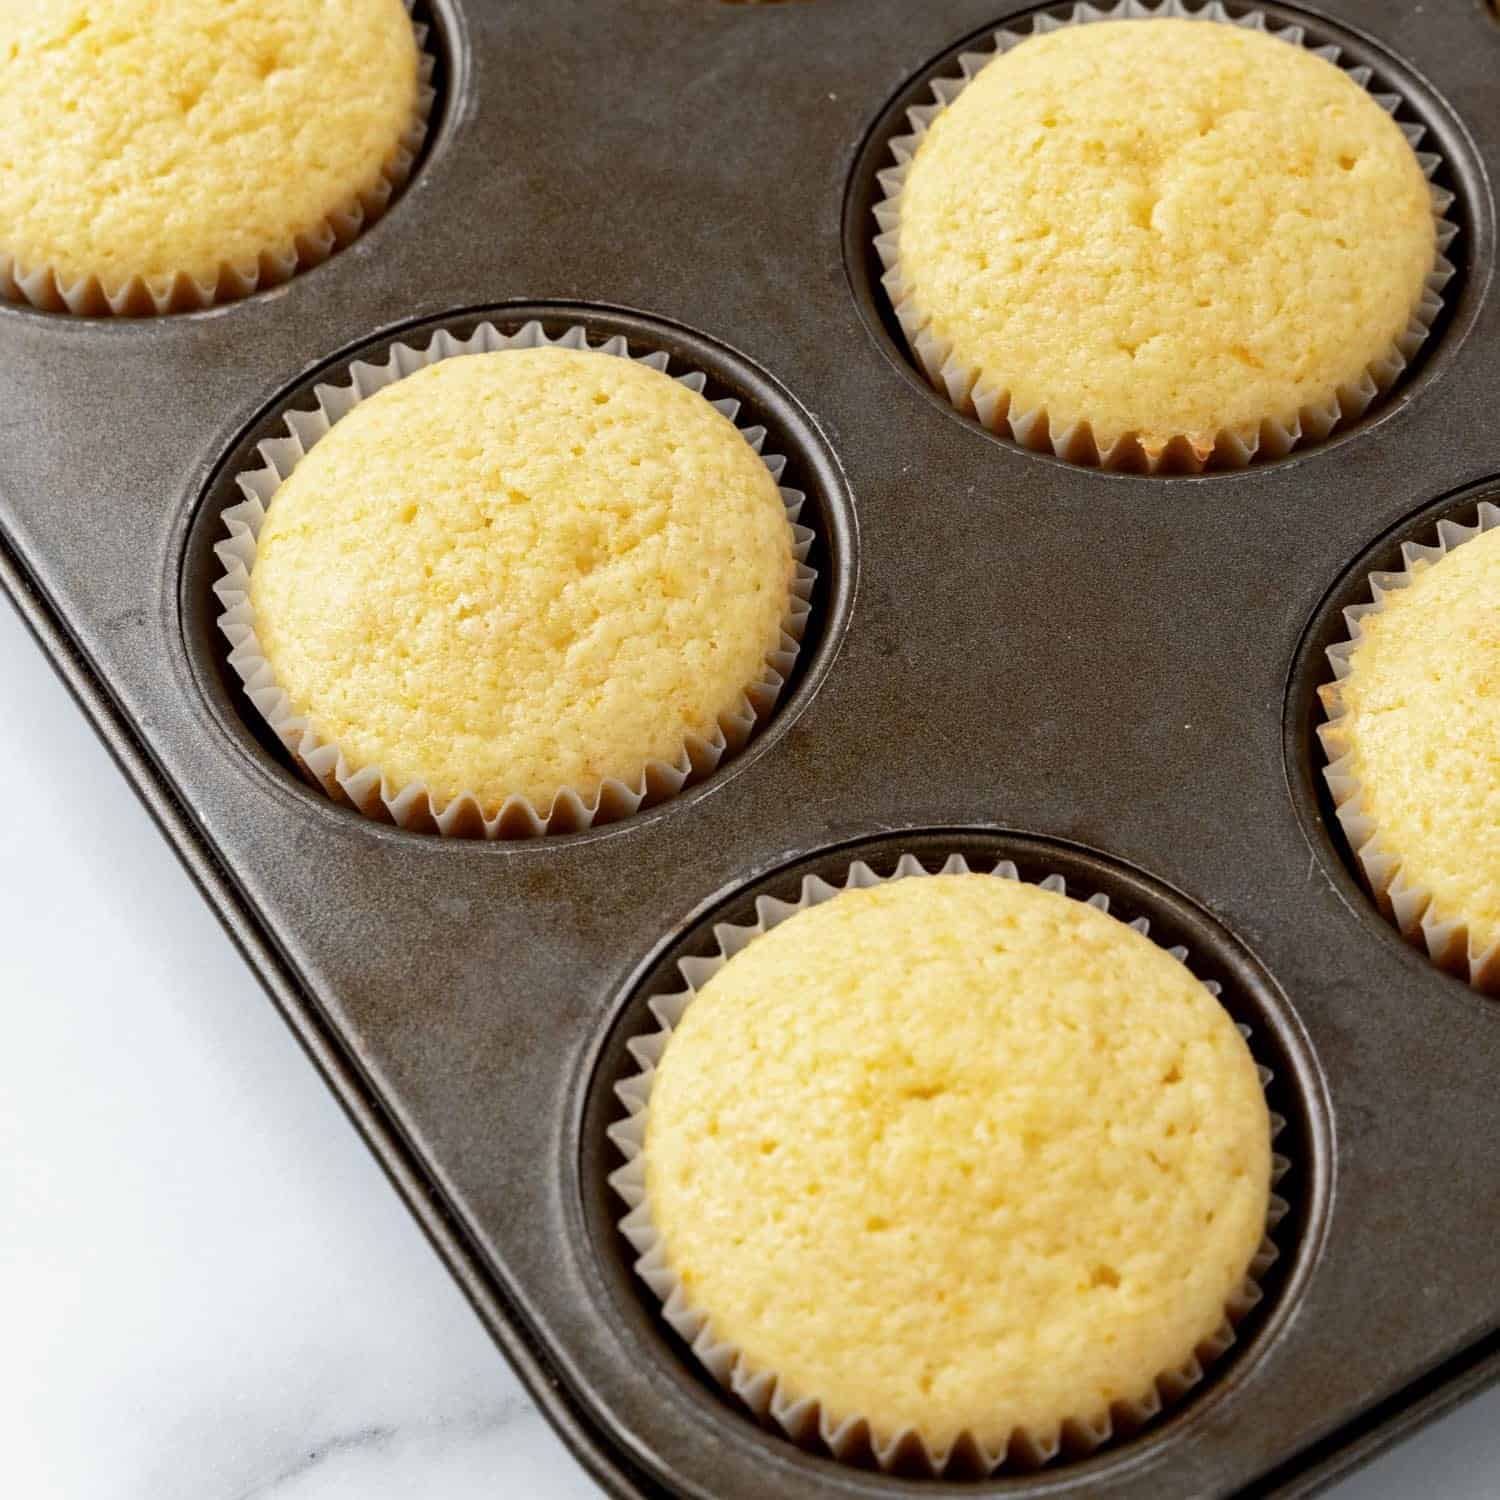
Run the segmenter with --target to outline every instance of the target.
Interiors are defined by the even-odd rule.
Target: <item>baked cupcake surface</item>
[[[514,794],[544,813],[564,788],[589,797],[607,777],[636,785],[648,761],[677,762],[688,736],[711,738],[721,715],[735,713],[779,643],[794,574],[791,529],[776,481],[740,432],[704,398],[643,363],[609,354],[551,347],[456,356],[415,372],[355,406],[310,451],[271,498],[248,584],[258,640],[276,681],[321,739],[338,747],[353,768],[379,767],[394,785],[423,782],[441,802],[471,791],[489,818]]]
[[[952,346],[952,362],[977,378],[976,393],[1008,394],[1011,412],[1044,412],[1054,435],[1085,424],[1101,452],[1133,434],[1149,458],[1180,438],[1202,458],[1223,431],[1252,441],[1265,420],[1287,426],[1389,357],[1419,305],[1437,252],[1429,184],[1399,127],[1351,77],[1305,48],[1230,23],[1162,18],[1077,24],[1027,39],[986,65],[927,131],[906,174],[899,202],[897,269],[914,316]]]
[[[773,1373],[789,1400],[814,1399],[834,1422],[864,1417],[880,1445],[914,1430],[933,1453],[945,1453],[963,1433],[999,1453],[1018,1431],[1045,1443],[1066,1421],[1100,1421],[1113,1403],[1141,1401],[1221,1328],[1265,1233],[1270,1181],[1270,1125],[1256,1068],[1228,1014],[1181,963],[1115,919],[1071,898],[989,875],[944,875],[845,891],[754,938],[700,989],[668,1041],[651,1086],[644,1137],[645,1198],[669,1265],[691,1307],[758,1372]]]
[[[1362,616],[1346,675],[1325,698],[1339,714],[1323,731],[1330,752],[1352,757],[1345,769],[1359,787],[1361,812],[1372,821],[1380,850],[1398,860],[1404,884],[1430,893],[1440,919],[1462,921],[1468,927],[1470,952],[1479,955],[1500,941],[1500,622],[1500,530],[1488,530],[1452,550],[1437,563],[1417,562],[1408,586],[1385,593],[1380,608]]]
[[[138,279],[162,284],[178,277],[216,286],[231,269],[296,254],[299,241],[325,233],[332,219],[359,209],[377,190],[417,118],[420,67],[412,23],[400,0],[5,0],[0,15],[0,253],[13,263],[12,277],[49,267],[62,286],[96,278],[108,292]]]

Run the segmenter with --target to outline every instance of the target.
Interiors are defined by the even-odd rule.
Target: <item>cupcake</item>
[[[921,362],[961,409],[1028,446],[1105,467],[1193,471],[1283,453],[1304,434],[1320,437],[1391,382],[1426,332],[1442,277],[1433,191],[1403,130],[1355,80],[1321,55],[1255,28],[1218,21],[1157,18],[1068,24],[1015,41],[980,70],[932,120],[909,162],[885,178],[896,195],[879,209],[888,290]]]
[[[1374,604],[1349,612],[1354,638],[1330,651],[1338,680],[1320,690],[1330,719],[1320,730],[1330,760],[1327,775],[1346,832],[1378,903],[1408,938],[1425,947],[1438,963],[1489,991],[1500,993],[1500,639],[1495,628],[1500,606],[1500,510],[1483,505],[1479,525],[1471,529],[1445,523],[1439,548],[1410,548],[1405,573],[1374,576]]]
[[[620,1090],[637,1112],[615,1134],[633,1160],[614,1180],[635,1208],[623,1224],[670,1319],[719,1378],[791,1434],[851,1458],[869,1450],[883,1466],[990,1471],[1007,1459],[1038,1463],[1066,1444],[1095,1447],[1118,1422],[1137,1422],[1200,1377],[1199,1363],[1228,1347],[1229,1323],[1253,1301],[1271,1198],[1270,1122],[1256,1065],[1226,1010],[1177,959],[1094,904],[995,875],[948,873],[845,888],[751,938],[700,984],[668,1035],[640,1048],[649,1072]]]
[[[540,831],[566,800],[565,828],[610,816],[606,793],[632,807],[677,785],[742,741],[783,680],[806,579],[795,554],[804,550],[772,471],[730,419],[694,389],[645,362],[584,347],[518,347],[444,357],[434,344],[436,361],[351,406],[275,488],[238,582],[243,608],[227,617],[251,690],[281,736],[322,784],[376,816],[447,832],[498,833],[506,809],[521,808],[522,831]],[[325,411],[349,404],[354,394],[323,390]],[[398,348],[394,364],[418,357]]]
[[[411,169],[432,97],[412,23],[400,0],[19,0],[0,8],[0,141],[0,294],[45,308],[93,314],[163,312],[208,305],[283,281],[300,267],[317,263],[380,213]]]

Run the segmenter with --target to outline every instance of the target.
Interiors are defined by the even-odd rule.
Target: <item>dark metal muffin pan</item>
[[[1499,474],[1500,302],[1490,287],[1496,233],[1489,177],[1500,165],[1500,24],[1482,1],[1331,0],[1307,23],[1372,56],[1433,130],[1462,224],[1447,311],[1413,375],[1335,441],[1244,472],[1183,480],[1104,475],[1019,451],[956,417],[911,371],[871,284],[862,216],[880,126],[937,59],[1021,12],[999,0],[817,0],[763,7],[695,0],[435,1],[442,95],[424,162],[390,214],[343,252],[285,286],[212,312],[127,323],[0,309],[0,579],[537,1400],[600,1483],[616,1496],[1303,1495],[1500,1374],[1499,1007],[1438,972],[1379,919],[1350,872],[1321,799],[1311,717],[1323,635],[1352,568]],[[887,863],[908,847],[933,863],[956,848],[1059,869],[1180,935],[1274,1055],[1291,1205],[1270,1293],[1233,1354],[1182,1408],[1091,1459],[968,1485],[893,1479],[808,1455],[754,1425],[702,1380],[636,1288],[602,1178],[616,1163],[602,1137],[626,1030],[712,915],[858,853]],[[449,841],[369,823],[306,789],[241,708],[205,592],[229,472],[308,382],[393,337],[480,316],[585,321],[696,363],[771,429],[819,529],[817,625],[775,719],[747,750],[686,795],[593,833],[504,845]]]

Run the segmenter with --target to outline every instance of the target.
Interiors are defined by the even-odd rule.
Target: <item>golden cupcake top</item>
[[[322,739],[337,745],[355,770],[378,766],[395,786],[422,781],[441,803],[469,790],[491,816],[514,794],[544,814],[564,788],[589,796],[609,777],[636,786],[648,761],[677,762],[688,736],[712,738],[721,716],[735,713],[779,642],[794,573],[791,529],[777,483],[741,433],[705,399],[645,364],[598,352],[543,348],[451,357],[394,383],[354,408],[315,445],[271,498],[248,587],[258,639],[276,681]]]
[[[1012,412],[1046,411],[1053,434],[1088,423],[1101,450],[1133,433],[1149,455],[1181,436],[1205,453],[1221,431],[1252,437],[1266,418],[1289,426],[1304,407],[1321,405],[1390,353],[1417,308],[1437,252],[1430,189],[1403,132],[1366,91],[1335,66],[1306,49],[1237,25],[1166,18],[1078,24],[1029,38],[991,61],[932,124],[910,165],[899,202],[898,268],[915,307],[987,393],[1009,392]]]
[[[1264,1235],[1269,1193],[1270,1123],[1255,1065],[1228,1014],[1182,964],[1114,918],[1059,894],[985,874],[903,879],[838,895],[779,924],[734,955],[695,996],[668,1042],[649,1095],[644,1161],[648,1210],[687,1299],[757,1372],[774,1372],[789,1399],[816,1398],[835,1422],[864,1415],[881,1443],[913,1429],[938,1453],[964,1432],[999,1450],[1016,1429],[1045,1441],[1065,1419],[1097,1419],[1116,1401],[1141,1399],[1220,1328]]]
[[[65,285],[96,275],[107,288],[179,275],[212,284],[223,266],[255,266],[261,255],[290,253],[298,237],[319,234],[376,188],[416,117],[420,71],[412,24],[400,0],[0,0],[0,251],[25,271],[51,267]]]
[[[1490,530],[1458,546],[1436,564],[1417,563],[1409,586],[1386,593],[1381,608],[1361,618],[1359,638],[1348,659],[1348,674],[1327,697],[1343,712],[1324,732],[1330,751],[1353,755],[1348,770],[1360,788],[1362,809],[1373,821],[1379,849],[1399,859],[1405,882],[1431,893],[1440,918],[1465,920],[1476,955],[1500,940],[1500,588],[1500,531]]]

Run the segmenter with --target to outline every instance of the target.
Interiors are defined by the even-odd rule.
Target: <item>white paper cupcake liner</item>
[[[315,409],[285,412],[286,437],[265,440],[257,446],[263,465],[235,476],[245,500],[223,511],[228,538],[214,546],[225,572],[213,587],[224,609],[217,622],[232,647],[228,658],[251,702],[309,779],[334,798],[369,817],[408,829],[455,837],[516,838],[577,831],[621,818],[673,795],[710,772],[745,743],[776,702],[792,670],[809,617],[817,573],[806,562],[815,534],[798,521],[806,494],[780,484],[787,460],[762,451],[767,429],[758,425],[738,429],[776,481],[791,529],[795,566],[789,608],[777,647],[768,654],[761,677],[747,685],[738,705],[720,716],[711,736],[689,736],[674,761],[647,761],[633,784],[607,778],[594,795],[564,788],[546,810],[515,794],[488,817],[477,794],[466,790],[443,802],[421,782],[395,783],[377,766],[352,767],[336,744],[323,741],[277,683],[257,637],[249,586],[258,536],[273,495],[315,443],[361,401],[419,369],[459,355],[541,347],[575,348],[635,360],[665,374],[670,357],[664,352],[633,356],[623,335],[592,346],[581,324],[552,339],[535,319],[507,336],[485,321],[463,340],[442,329],[422,348],[397,342],[379,366],[356,360],[345,383],[315,387]],[[704,373],[692,371],[673,377],[699,395],[708,383]],[[710,403],[733,423],[738,417],[740,402],[728,398]]]
[[[846,890],[931,874],[914,854],[902,854],[891,876],[882,876],[858,859],[850,864],[841,887],[809,875],[794,902],[759,896],[753,923],[714,925],[718,954],[677,962],[687,988],[648,1002],[661,1029],[633,1038],[627,1046],[641,1070],[614,1087],[626,1113],[607,1132],[627,1161],[608,1180],[629,1208],[618,1227],[638,1254],[634,1269],[663,1304],[663,1317],[718,1383],[741,1401],[757,1419],[802,1446],[854,1464],[873,1462],[886,1471],[989,1476],[1002,1467],[1035,1468],[1065,1454],[1079,1456],[1138,1428],[1203,1381],[1207,1367],[1223,1356],[1235,1341],[1235,1328],[1262,1298],[1260,1282],[1279,1255],[1270,1235],[1287,1212],[1287,1202],[1272,1193],[1265,1236],[1242,1285],[1226,1306],[1223,1322],[1179,1367],[1162,1372],[1140,1398],[1114,1402],[1105,1421],[1064,1420],[1054,1432],[1014,1431],[1005,1443],[992,1449],[971,1433],[961,1434],[947,1450],[935,1451],[912,1429],[880,1438],[866,1414],[828,1410],[815,1398],[794,1399],[781,1390],[775,1370],[756,1368],[742,1351],[716,1334],[707,1316],[694,1306],[671,1267],[648,1207],[643,1156],[649,1103],[657,1067],[671,1035],[699,990],[743,947],[783,921]],[[967,860],[955,853],[942,864],[939,874],[970,874]],[[1054,873],[1038,883],[1041,889],[1067,895],[1065,878]],[[998,879],[1021,879],[1015,864],[1002,860],[990,873]],[[1278,1183],[1291,1165],[1284,1156],[1272,1154],[1272,1184]],[[1109,897],[1095,893],[1085,904],[1108,913]],[[1271,1114],[1272,1140],[1285,1128],[1285,1119]],[[1134,931],[1149,936],[1149,920],[1141,918],[1129,924]],[[1263,1089],[1272,1081],[1271,1070],[1256,1062]],[[1165,950],[1181,963],[1189,956],[1186,947]],[[1222,988],[1210,980],[1203,986],[1217,998]],[[1250,1028],[1237,1028],[1248,1041]]]
[[[283,284],[298,273],[322,263],[381,217],[410,177],[425,140],[435,96],[432,80],[436,61],[426,47],[428,26],[412,23],[420,57],[416,113],[372,186],[350,194],[349,200],[320,223],[298,233],[288,245],[266,247],[253,257],[221,264],[212,277],[201,279],[182,271],[153,277],[134,275],[115,284],[92,272],[71,281],[49,264],[28,265],[0,247],[0,299],[25,303],[41,310],[84,316],[146,316],[201,310]],[[401,0],[409,13],[414,0]]]
[[[1357,379],[1340,387],[1324,404],[1304,406],[1290,424],[1267,418],[1254,429],[1222,429],[1207,446],[1183,435],[1154,450],[1129,433],[1102,448],[1086,420],[1054,431],[1046,408],[1018,409],[1007,391],[955,356],[952,341],[940,337],[902,275],[899,262],[900,201],[909,168],[931,124],[956,98],[986,64],[1030,37],[1074,25],[1110,20],[1168,18],[1208,20],[1262,31],[1299,46],[1307,46],[1302,26],[1276,27],[1259,11],[1233,17],[1218,0],[1196,9],[1175,0],[1153,4],[1124,0],[1114,5],[1075,4],[1067,21],[1039,12],[1027,31],[1000,28],[993,34],[993,50],[966,52],[957,60],[958,73],[932,80],[933,103],[907,109],[911,132],[889,140],[895,164],[877,174],[885,196],[873,209],[879,232],[873,242],[885,271],[882,281],[914,357],[935,387],[945,394],[957,410],[1024,447],[1080,465],[1150,473],[1198,473],[1208,469],[1243,468],[1255,460],[1281,458],[1302,443],[1321,441],[1341,424],[1352,421],[1395,384],[1427,338],[1443,304],[1442,291],[1455,272],[1445,253],[1459,229],[1445,215],[1455,195],[1431,182],[1443,159],[1434,152],[1417,150],[1427,131],[1423,125],[1397,120],[1429,182],[1437,231],[1435,262],[1407,326],[1386,356],[1371,363]],[[1369,67],[1345,62],[1338,46],[1329,43],[1308,49],[1339,67],[1393,117],[1404,101],[1398,94],[1369,91],[1373,73]]]
[[[1411,584],[1416,567],[1436,563],[1457,547],[1500,525],[1500,505],[1482,500],[1472,526],[1445,519],[1437,524],[1434,544],[1406,543],[1402,545],[1403,567],[1397,571],[1371,573],[1369,577],[1370,602],[1352,606],[1342,611],[1350,635],[1326,650],[1335,680],[1318,690],[1328,720],[1317,728],[1328,762],[1323,771],[1343,832],[1378,908],[1409,942],[1424,950],[1435,964],[1489,994],[1500,995],[1500,942],[1477,947],[1462,917],[1440,909],[1430,891],[1406,875],[1400,856],[1384,846],[1376,821],[1366,808],[1363,790],[1354,769],[1355,755],[1347,748],[1342,685],[1352,671],[1352,657],[1362,638],[1364,618],[1381,610],[1387,597]]]

